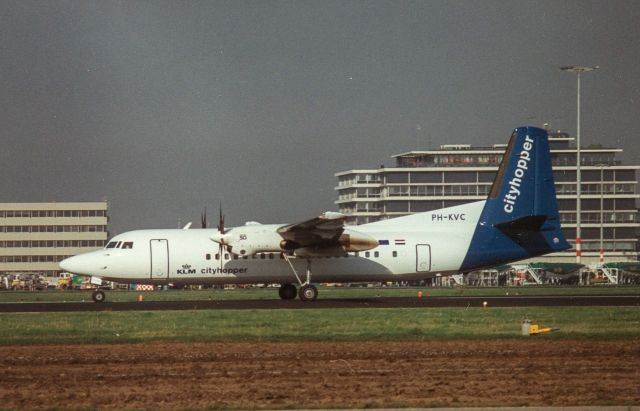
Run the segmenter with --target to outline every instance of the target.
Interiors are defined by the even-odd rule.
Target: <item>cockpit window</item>
[[[109,249],[114,248],[128,249],[132,249],[134,244],[133,242],[113,241],[109,241],[105,247],[105,248]]]

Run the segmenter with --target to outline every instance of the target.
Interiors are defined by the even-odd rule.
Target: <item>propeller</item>
[[[222,271],[224,261],[224,253],[228,251],[229,245],[227,241],[229,237],[225,235],[226,233],[224,221],[225,220],[221,205],[220,204],[219,213],[219,218],[217,228],[219,233],[212,235],[211,239],[219,244],[219,250],[218,254],[220,258],[220,267]]]

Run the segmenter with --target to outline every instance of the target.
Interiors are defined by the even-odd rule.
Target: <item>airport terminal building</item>
[[[350,216],[350,224],[360,224],[486,199],[507,144],[497,144],[490,147],[475,147],[465,144],[455,145],[442,145],[438,150],[412,151],[391,156],[395,159],[395,166],[370,169],[356,169],[335,173],[338,180],[336,203],[340,212]],[[616,157],[623,149],[597,145],[581,148],[581,201],[582,261],[587,264],[599,261],[600,241],[605,251],[605,261],[636,261],[638,257],[638,235],[640,224],[636,202],[640,197],[637,191],[637,171],[640,165],[624,165]],[[574,246],[576,233],[576,151],[573,138],[566,133],[556,132],[549,135],[554,176],[562,225],[567,240]],[[575,262],[575,249],[545,257],[544,261],[563,262]]]
[[[64,258],[103,247],[108,237],[108,218],[107,214],[108,204],[105,200],[101,202],[61,202],[39,203],[0,203],[0,274],[37,273],[55,277],[60,271],[58,264]]]

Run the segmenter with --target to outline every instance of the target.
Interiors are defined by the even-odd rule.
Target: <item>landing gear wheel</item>
[[[299,290],[298,292],[300,300],[305,301],[312,301],[316,300],[318,294],[318,290],[317,289],[314,285],[308,284],[307,285],[303,285]]]
[[[99,303],[103,302],[105,299],[105,293],[101,290],[96,290],[92,292],[92,298],[94,302]]]
[[[294,299],[296,297],[297,291],[296,287],[292,284],[282,284],[279,289],[279,295],[281,299],[286,300]]]

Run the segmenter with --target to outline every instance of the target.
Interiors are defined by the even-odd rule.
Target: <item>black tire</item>
[[[92,292],[92,298],[94,302],[99,303],[103,302],[104,301],[106,297],[104,292],[101,290],[97,290]]]
[[[300,300],[303,301],[312,301],[316,300],[318,294],[318,290],[317,289],[314,285],[308,284],[301,287],[300,288],[298,292]]]
[[[281,299],[286,300],[294,299],[296,297],[297,291],[296,287],[292,284],[282,284],[279,289],[279,295]]]

